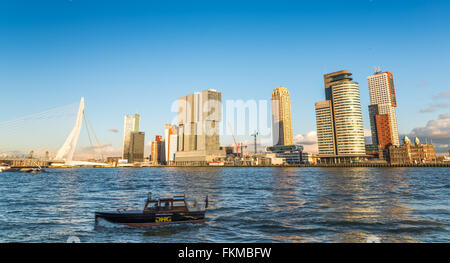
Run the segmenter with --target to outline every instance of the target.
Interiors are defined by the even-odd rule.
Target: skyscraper
[[[321,161],[333,163],[358,161],[365,158],[365,152],[364,133],[362,119],[362,114],[360,102],[359,87],[357,82],[352,81],[351,74],[348,70],[344,70],[324,75],[325,91],[326,100],[315,104],[317,130],[319,153]]]
[[[272,123],[273,141],[274,145],[293,145],[292,119],[291,116],[291,103],[289,93],[287,89],[281,86],[272,91]]]
[[[134,133],[139,132],[140,118],[139,114],[136,114],[132,115],[125,115],[124,120],[124,127],[123,142],[122,155],[122,159],[126,159],[127,160],[129,159],[131,154],[132,154],[132,147],[131,143],[132,137],[132,133]]]
[[[317,128],[317,132],[319,153],[323,155],[335,155],[336,153],[335,135],[334,131],[332,103],[330,99],[325,101],[315,103],[316,120]]]
[[[161,136],[157,135],[154,141],[152,141],[151,158],[152,164],[164,164],[165,162],[165,145],[164,147],[165,142],[162,138]]]
[[[165,140],[165,159],[167,163],[168,164],[172,164],[175,160],[175,154],[178,150],[178,127],[175,125],[169,124],[165,124],[164,134]]]
[[[398,146],[400,145],[395,107],[397,107],[396,97],[393,79],[393,74],[389,72],[380,72],[377,68],[376,71],[373,75],[368,77],[368,82],[370,99],[369,114],[372,137],[372,143],[377,146],[384,148],[388,143]]]
[[[138,162],[143,162],[144,160],[144,153],[145,137],[145,133],[143,132],[132,132],[131,135],[131,141],[130,146],[131,144],[130,150],[131,148],[130,154],[128,160],[129,163]]]
[[[191,165],[202,164],[206,164],[216,157],[225,157],[225,152],[220,150],[219,126],[222,116],[221,93],[213,89],[209,89],[192,94],[187,95],[178,99],[178,151],[175,155],[175,163],[182,165],[187,164]]]

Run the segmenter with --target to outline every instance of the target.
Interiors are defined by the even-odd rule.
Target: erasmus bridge
[[[56,155],[55,160],[56,162],[52,165],[58,165],[57,161],[63,161],[61,165],[69,165],[73,166],[78,165],[106,165],[105,163],[101,163],[80,161],[74,161],[73,157],[77,144],[80,133],[82,126],[83,116],[86,121],[86,127],[89,123],[87,117],[84,110],[84,97],[82,97],[80,102],[76,120],[75,125],[71,132],[62,146],[58,151]],[[88,131],[89,139],[92,146],[92,141]],[[98,144],[98,139],[95,137]],[[96,134],[93,131],[94,136]],[[91,127],[93,132],[92,126]]]
[[[84,97],[82,97],[79,104],[74,126],[62,145],[56,153],[55,157],[51,159],[47,156],[45,163],[50,164],[53,166],[72,166],[93,165],[97,166],[106,165],[104,162],[74,161],[74,155],[78,142],[82,126],[84,120],[89,139],[90,144],[92,148],[94,147],[93,138],[99,147],[99,141],[86,114]],[[49,119],[56,117],[51,115],[52,110],[50,110],[45,112],[24,117],[17,120],[1,123],[0,124],[0,128],[4,128],[6,130],[10,129],[14,133],[14,128],[24,129],[20,124],[26,121],[23,120],[32,119]],[[29,158],[0,158],[0,162],[11,161],[18,163],[31,165],[30,160],[37,165],[38,160],[34,160],[32,155],[33,151],[32,151]],[[45,133],[54,127],[47,127],[43,129]],[[52,111],[64,111],[60,107]],[[60,117],[64,117],[64,114],[59,113]],[[14,139],[10,142],[10,143],[14,143]],[[45,155],[48,155],[47,151]],[[102,155],[102,161],[103,159],[103,153]]]

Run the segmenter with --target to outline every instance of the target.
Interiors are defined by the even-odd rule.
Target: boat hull
[[[200,223],[204,222],[205,218],[205,211],[180,212],[160,213],[147,213],[129,211],[125,211],[121,212],[95,212],[95,220],[98,224],[98,219],[102,219],[106,221],[111,223],[124,225],[132,227],[148,227],[164,225],[182,223]]]

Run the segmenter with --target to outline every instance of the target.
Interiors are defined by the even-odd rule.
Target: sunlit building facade
[[[402,164],[400,165],[409,164],[425,164],[436,163],[437,159],[433,144],[421,144],[419,139],[416,137],[413,145],[409,139],[406,135],[403,141],[403,145],[399,146],[391,145],[387,146],[384,150],[386,159],[390,164]]]
[[[219,136],[220,130],[220,124],[222,117],[222,109],[221,92],[211,89],[187,95],[178,99],[178,150],[175,155],[175,164],[180,165],[205,165],[217,158],[225,158],[225,151],[220,150],[220,140]]]
[[[132,134],[135,133],[139,132],[140,120],[140,115],[138,114],[128,114],[130,115],[125,115],[124,119],[123,140],[122,155],[122,159],[130,160],[129,159],[133,152],[132,143]]]
[[[336,148],[334,130],[332,104],[331,100],[328,100],[315,103],[316,123],[317,129],[318,149],[320,154],[325,155],[336,155]]]
[[[155,139],[153,142],[152,140],[151,157],[152,164],[165,164],[165,142],[162,136],[157,135],[156,137],[155,135]]]
[[[351,75],[353,74],[346,70],[324,74],[325,92],[326,100],[315,104],[317,132],[318,139],[319,155],[321,162],[327,163],[358,162],[367,158],[365,149],[364,134],[362,118],[362,113],[360,101],[359,86],[357,82],[352,81]]]
[[[274,145],[293,145],[293,133],[291,111],[291,103],[290,96],[288,90],[284,87],[279,86],[272,93],[272,123],[273,141]]]
[[[165,142],[165,159],[167,164],[173,164],[175,160],[175,154],[178,150],[178,127],[175,125],[169,124],[165,124],[164,134]]]
[[[370,99],[369,112],[372,138],[372,142],[375,146],[379,146],[382,150],[386,145],[391,144],[396,146],[400,145],[395,107],[397,107],[397,103],[395,89],[394,87],[393,74],[389,72],[381,72],[377,69],[375,73],[368,77],[368,83]],[[387,115],[387,117],[376,117],[379,115]],[[386,139],[390,138],[390,140]]]
[[[336,143],[337,155],[365,155],[365,149],[364,132],[362,118],[362,113],[360,101],[359,88],[358,83],[350,81],[350,78],[349,81],[344,83],[340,83],[332,86],[334,119],[335,127]]]

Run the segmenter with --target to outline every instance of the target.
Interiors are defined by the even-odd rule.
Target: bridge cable
[[[104,159],[103,151],[101,145],[97,136],[93,128],[92,124],[88,118],[85,110],[84,112],[85,122],[87,122],[87,123],[86,127],[88,124],[93,134],[97,144],[99,147],[102,160]]]

